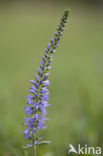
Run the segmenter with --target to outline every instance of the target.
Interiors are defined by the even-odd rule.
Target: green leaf
[[[52,142],[50,141],[42,141],[38,142],[38,145],[49,144]]]
[[[29,147],[31,146],[24,146],[21,148],[26,149],[31,149],[32,147],[33,146]]]

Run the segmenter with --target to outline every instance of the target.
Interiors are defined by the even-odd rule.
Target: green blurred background
[[[23,130],[23,122],[25,101],[24,96],[28,95],[29,80],[33,78],[34,73],[36,73],[37,66],[39,65],[44,49],[49,41],[51,37],[53,37],[56,27],[65,9],[69,7],[71,8],[71,14],[66,29],[62,38],[61,43],[55,54],[51,72],[50,80],[51,84],[49,88],[52,96],[51,101],[52,106],[48,110],[48,115],[51,120],[48,123],[48,129],[43,132],[46,139],[51,140],[52,144],[43,146],[38,149],[38,156],[67,156],[69,143],[75,146],[80,143],[82,145],[95,146],[93,147],[99,146],[103,148],[103,11],[103,5],[102,0],[92,1],[85,0],[81,1],[66,1],[68,0],[60,1],[47,0],[41,1],[15,1],[7,1],[0,1],[0,156],[31,156],[31,151],[23,150],[22,147],[25,143],[22,132]]]

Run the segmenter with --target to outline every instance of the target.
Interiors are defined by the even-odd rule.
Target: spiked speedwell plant
[[[69,12],[69,9],[65,11],[62,18],[61,18],[60,22],[57,27],[57,32],[56,30],[54,38],[51,38],[51,40],[47,47],[45,50],[43,57],[42,55],[42,60],[39,67],[37,69],[38,74],[35,74],[35,82],[34,80],[30,80],[32,86],[29,91],[31,93],[27,96],[26,101],[27,99],[27,104],[25,107],[25,113],[26,115],[24,124],[25,126],[24,134],[25,138],[30,140],[30,143],[26,145],[25,149],[26,148],[32,148],[34,152],[35,156],[36,156],[36,147],[42,143],[49,143],[45,141],[43,142],[42,140],[40,143],[40,138],[37,133],[38,133],[38,131],[46,128],[46,123],[45,123],[48,119],[46,118],[47,114],[47,112],[46,110],[49,105],[48,103],[49,99],[49,93],[47,87],[48,85],[49,87],[49,82],[48,77],[50,73],[49,72],[51,65],[53,54],[58,46],[59,42],[66,24],[67,23],[67,19],[70,11]]]

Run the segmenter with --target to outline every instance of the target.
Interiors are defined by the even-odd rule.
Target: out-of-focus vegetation
[[[72,13],[70,17],[60,45],[55,54],[50,78],[51,84],[49,88],[52,96],[51,101],[52,105],[48,110],[48,115],[51,120],[48,123],[48,129],[43,132],[46,138],[52,141],[51,145],[41,146],[38,150],[38,156],[68,156],[68,147],[70,143],[76,146],[78,144],[92,146],[99,146],[103,148],[103,75],[103,17],[99,10],[91,9],[89,7],[71,6]],[[25,143],[22,132],[23,130],[23,122],[25,101],[23,97],[28,94],[29,80],[32,79],[38,65],[39,65],[41,58],[40,58],[48,42],[53,35],[54,31],[64,10],[67,6],[67,4],[53,6],[48,4],[36,5],[12,4],[14,5],[4,5],[0,7],[0,80],[0,151],[0,156],[30,156],[31,154],[30,150],[23,150],[22,147]]]

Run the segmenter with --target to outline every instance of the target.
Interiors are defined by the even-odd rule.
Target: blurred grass
[[[52,106],[48,109],[50,121],[48,124],[48,128],[45,132],[45,136],[52,141],[51,145],[40,147],[39,152],[39,156],[66,156],[69,143],[70,144],[77,145],[78,143],[85,144],[92,146],[102,146],[103,136],[102,134],[103,130],[103,71],[102,67],[103,65],[103,54],[102,50],[103,40],[103,26],[102,15],[92,10],[83,9],[72,8],[72,13],[62,39],[60,45],[55,54],[53,65],[50,78],[51,82],[50,91],[53,96],[51,99]],[[2,6],[0,10],[0,72],[1,70],[0,79],[0,101],[1,105],[0,110],[0,156],[26,156],[31,155],[30,151],[23,151],[22,147],[25,143],[22,132],[23,128],[23,121],[25,100],[22,98],[28,94],[29,80],[32,79],[38,65],[41,59],[41,55],[48,42],[51,38],[64,9],[64,6],[56,8],[45,7],[25,6],[6,7]]]

